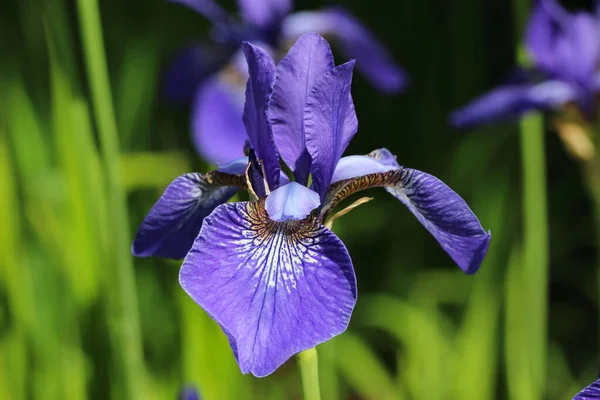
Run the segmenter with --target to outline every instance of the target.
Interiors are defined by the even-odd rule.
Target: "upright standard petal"
[[[303,33],[315,31],[332,38],[339,46],[340,50],[346,58],[356,60],[357,67],[376,88],[385,93],[394,94],[403,90],[408,84],[407,74],[398,65],[380,42],[354,17],[348,12],[341,8],[329,8],[318,12],[299,12],[291,15],[283,22],[282,33],[285,37],[292,38],[296,37]]]
[[[229,17],[228,16],[227,12],[220,7],[217,3],[212,0],[169,0],[170,2],[180,4],[186,6],[213,21],[224,20]]]
[[[170,101],[177,102],[188,103],[192,101],[200,85],[210,78],[218,71],[226,65],[236,51],[236,47],[225,44],[221,44],[208,42],[202,42],[191,45],[180,52],[168,69],[165,77],[164,88],[165,95]]]
[[[293,182],[281,187],[270,193],[265,202],[265,208],[269,216],[272,220],[280,222],[290,220],[303,220],[314,210],[319,207],[320,203],[319,195],[310,189],[296,182]]]
[[[267,185],[264,177],[263,168],[261,164],[256,158],[254,150],[250,148],[249,155],[249,163],[245,172],[246,177],[247,185],[253,195],[258,198],[262,198],[267,196]]]
[[[238,0],[238,4],[244,19],[245,20],[255,26],[266,29],[279,25],[282,19],[291,11],[293,3],[292,0]]]
[[[334,67],[334,62],[330,47],[326,40],[316,33],[309,33],[301,36],[277,66],[277,73],[274,90],[269,107],[269,117],[273,127],[273,133],[275,142],[282,158],[294,173],[297,181],[306,186],[310,172],[310,156],[306,150],[304,132],[304,108],[309,94],[316,80]]]
[[[563,79],[569,79],[574,80],[585,86],[591,86],[594,75],[597,69],[600,58],[600,22],[591,14],[580,12],[573,15],[569,15],[568,24],[563,28],[562,33],[557,39],[554,50],[556,59],[555,64],[555,74]]]
[[[219,164],[227,163],[245,156],[243,150],[247,135],[241,116],[243,111],[242,93],[238,93],[238,89],[220,77],[216,77],[205,83],[198,91],[193,107],[192,126],[193,142],[198,153],[207,161]]]
[[[462,198],[440,180],[426,173],[408,168],[401,167],[387,172],[370,174],[356,178],[338,182],[332,185],[321,212],[321,218],[325,220],[331,209],[348,196],[362,190],[375,187],[383,187],[391,194],[403,203],[432,235],[463,271],[469,274],[475,273],[479,268],[489,246],[490,234],[484,231],[477,218]]]
[[[552,80],[554,81],[546,81],[536,85],[513,85],[500,87],[476,99],[466,106],[453,112],[450,117],[450,123],[457,127],[469,127],[492,121],[504,120],[517,117],[531,110],[553,110],[568,102],[577,98],[577,91],[575,87],[564,81]]]
[[[600,399],[600,379],[592,383],[577,394],[572,400],[593,400]]]
[[[272,94],[275,81],[275,66],[271,57],[262,49],[247,42],[243,42],[243,49],[248,65],[249,78],[246,89],[246,101],[243,115],[243,119],[250,142],[258,158],[262,162],[265,172],[265,177],[271,190],[277,189],[279,183],[280,170],[279,155],[273,137],[272,128],[267,115],[267,109]]]
[[[320,195],[321,200],[324,200],[335,169],[336,165],[358,128],[358,123],[351,94],[352,71],[355,62],[351,61],[331,69],[316,81],[308,97],[304,112],[304,124],[307,149],[312,158],[311,172],[315,191]]]
[[[547,9],[548,7],[541,1],[537,1],[532,12],[528,22],[525,34],[525,44],[528,51],[533,58],[537,67],[547,72],[554,70],[555,60],[556,57],[554,49],[557,35],[560,28],[559,26]]]
[[[163,194],[147,215],[140,226],[134,240],[132,247],[132,253],[139,257],[154,256],[177,259],[185,257],[199,232],[204,219],[208,215],[219,205],[230,199],[238,191],[236,186],[220,186],[209,183],[205,175],[198,173],[188,173],[177,178],[168,186]]]
[[[279,223],[270,220],[264,208],[264,201],[248,203],[233,203],[220,206],[207,218],[180,271],[180,282],[184,290],[222,326],[237,350],[237,360],[243,373],[249,372],[259,377],[268,375],[294,354],[315,346],[341,333],[346,329],[357,297],[355,277],[350,257],[342,242],[330,231],[311,218],[301,221],[290,221]]]

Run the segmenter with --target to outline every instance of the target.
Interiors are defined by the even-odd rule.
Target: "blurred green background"
[[[179,174],[209,168],[195,154],[189,138],[189,108],[170,105],[161,96],[161,75],[178,48],[207,34],[208,21],[187,9],[161,0],[100,1],[101,26],[92,0],[4,0],[0,6],[0,399],[174,399],[183,385],[195,385],[206,399],[301,399],[301,386],[294,358],[266,379],[240,374],[224,334],[178,286],[179,262],[132,258],[128,250],[137,226],[168,183]],[[382,190],[367,193],[377,198],[337,221],[334,229],[345,242],[353,259],[359,286],[359,300],[348,332],[318,347],[322,399],[567,399],[598,375],[598,299],[594,213],[577,163],[569,158],[553,130],[545,132],[549,241],[546,247],[546,223],[523,211],[523,186],[533,204],[545,194],[537,179],[523,183],[520,130],[537,129],[543,121],[535,116],[523,123],[482,128],[472,132],[457,132],[447,125],[448,112],[499,82],[514,65],[528,1],[435,0],[369,1],[351,0],[342,3],[379,37],[412,78],[408,92],[391,98],[378,93],[357,73],[352,91],[361,128],[347,152],[360,155],[383,145],[397,155],[399,163],[437,175],[464,197],[493,236],[488,256],[477,275],[465,276],[404,207]],[[327,3],[297,0],[296,9],[315,9]],[[99,46],[99,27],[103,33],[108,74],[102,69],[104,49]],[[219,2],[233,11],[233,0]]]

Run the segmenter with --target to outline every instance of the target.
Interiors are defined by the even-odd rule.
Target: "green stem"
[[[589,195],[594,209],[594,218],[596,233],[596,262],[598,266],[597,269],[597,285],[600,292],[600,156],[596,154],[593,158],[584,162],[584,170],[587,182]],[[594,136],[597,136],[597,132],[594,132]]]
[[[532,115],[522,118],[520,127],[522,174],[522,194],[523,232],[522,269],[520,275],[522,295],[524,299],[523,309],[518,316],[518,328],[524,334],[522,350],[527,354],[517,354],[519,362],[524,369],[525,375],[518,378],[531,390],[529,399],[541,399],[545,390],[546,368],[548,292],[549,248],[544,137],[543,115]],[[530,15],[532,2],[527,0],[514,0],[513,16],[515,21],[516,37],[521,37],[528,17]],[[520,45],[517,49],[517,58],[520,65],[524,66],[528,64],[527,52]]]
[[[312,348],[298,354],[298,359],[301,376],[303,391],[303,396],[304,400],[320,400],[320,392],[318,368],[318,357],[316,348]]]
[[[549,241],[548,234],[544,137],[543,121],[540,114],[523,118],[521,125],[521,151],[523,175],[522,189],[523,201],[523,274],[522,278],[524,291],[523,296],[527,298],[522,330],[529,333],[528,346],[531,376],[537,394],[541,397],[545,387],[546,367],[548,288]]]
[[[108,275],[115,280],[106,283],[110,305],[109,315],[112,331],[116,332],[113,341],[114,359],[121,360],[120,370],[124,376],[125,399],[145,398],[144,381],[145,376],[139,320],[135,276],[129,248],[129,226],[125,193],[121,185],[120,172],[120,159],[117,127],[113,107],[110,85],[105,57],[100,14],[97,0],[78,0],[78,14],[89,84],[107,176],[107,187],[109,202],[109,210],[112,228],[111,236],[113,253],[109,258],[107,267],[112,269]]]

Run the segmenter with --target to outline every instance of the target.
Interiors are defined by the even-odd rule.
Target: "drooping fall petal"
[[[350,258],[342,242],[330,231],[318,223],[314,218],[298,221],[275,222],[269,219],[263,201],[226,204],[218,207],[206,220],[180,271],[180,282],[185,291],[218,322],[227,333],[237,353],[237,360],[243,373],[251,373],[259,377],[268,375],[293,355],[328,340],[346,329],[356,300],[356,282]]]

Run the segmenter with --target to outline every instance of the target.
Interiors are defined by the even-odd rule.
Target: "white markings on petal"
[[[254,203],[234,203],[221,206],[207,219],[181,269],[180,282],[185,291],[217,321],[228,334],[243,373],[251,372],[256,376],[267,376],[292,355],[321,343],[346,330],[356,299],[356,284],[351,262],[346,249],[337,237],[313,218],[297,221],[274,222],[269,218],[262,200]]]
[[[307,217],[311,211],[317,208],[321,202],[318,194],[310,189],[296,182],[292,182],[284,186],[282,186],[270,193],[267,198],[265,207],[271,219],[275,221],[301,220]]]

